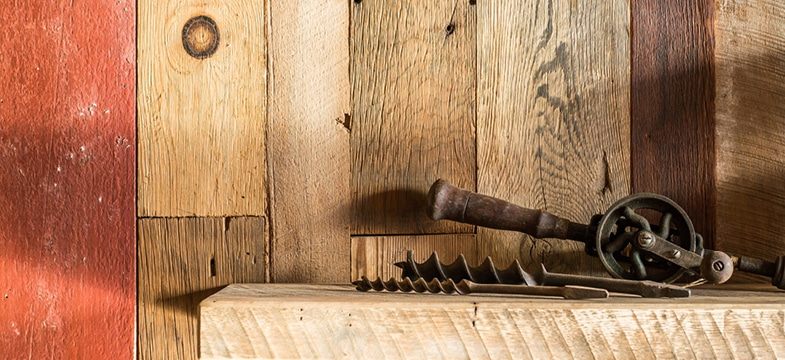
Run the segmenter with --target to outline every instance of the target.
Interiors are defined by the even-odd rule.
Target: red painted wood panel
[[[0,192],[0,357],[43,359],[133,359],[134,350],[136,283],[135,198],[135,2],[131,0],[29,0],[7,3],[0,7]]]

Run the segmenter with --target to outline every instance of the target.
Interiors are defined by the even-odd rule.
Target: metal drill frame
[[[601,219],[597,227],[595,246],[600,260],[613,277],[636,280],[645,279],[667,283],[671,283],[682,277],[687,270],[665,258],[661,257],[639,245],[636,235],[638,231],[645,230],[676,244],[685,250],[702,255],[703,250],[691,221],[684,210],[677,204],[665,196],[648,193],[640,193],[625,197],[613,204]],[[651,224],[648,219],[637,212],[645,209],[660,213],[659,224]],[[629,269],[622,266],[619,260],[629,264]]]
[[[736,270],[772,277],[772,285],[785,290],[785,256],[779,256],[773,261],[729,254],[721,251],[704,250],[701,236],[696,234],[691,221],[683,209],[665,196],[648,193],[630,195],[618,201],[604,214],[595,214],[588,225],[556,216],[541,209],[528,209],[501,199],[457,187],[440,178],[431,187],[428,194],[426,213],[433,220],[450,220],[494,229],[518,231],[530,235],[536,239],[549,238],[580,241],[584,243],[586,252],[599,257],[608,272],[615,277],[627,280],[651,280],[672,283],[686,274],[696,274],[708,282],[716,284],[725,283]],[[650,224],[648,217],[660,224]],[[619,263],[631,264],[626,268]],[[653,216],[654,212],[659,212],[660,216]]]

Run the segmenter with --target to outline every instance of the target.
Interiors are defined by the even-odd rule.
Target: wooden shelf
[[[571,300],[491,295],[459,295],[369,292],[358,292],[348,285],[263,284],[234,284],[205,299],[200,306],[200,357],[207,359],[243,358],[494,358],[778,358],[785,357],[785,292],[763,285],[693,289],[693,297],[685,299],[646,299],[624,296],[595,300]]]

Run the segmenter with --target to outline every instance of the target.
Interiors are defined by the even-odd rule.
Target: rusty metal
[[[576,223],[541,210],[527,209],[500,199],[480,194],[456,187],[444,180],[438,180],[432,186],[428,196],[428,216],[435,220],[446,219],[491,228],[519,231],[537,238],[549,238],[582,241],[587,252],[599,257],[608,272],[616,278],[672,283],[685,277],[697,275],[711,283],[718,284],[725,283],[736,270],[772,277],[772,285],[785,290],[785,257],[780,256],[774,262],[746,257],[734,257],[726,253],[704,249],[702,237],[696,233],[691,221],[683,209],[667,197],[648,193],[634,194],[621,199],[614,204],[603,214],[595,214],[588,224]]]
[[[413,251],[409,250],[407,254],[407,260],[394,264],[402,269],[402,278],[406,279],[430,281],[448,281],[458,282],[466,280],[476,283],[505,284],[534,287],[543,286],[577,286],[603,289],[613,292],[639,295],[643,297],[689,297],[691,291],[683,287],[651,281],[638,281],[622,279],[606,278],[547,272],[543,265],[541,272],[534,274],[526,272],[516,260],[508,269],[501,270],[494,268],[492,260],[488,257],[479,267],[470,267],[462,255],[458,257],[456,261],[448,265],[441,263],[436,253],[432,253],[430,257],[423,263],[417,263],[414,259]]]
[[[606,278],[580,275],[553,273],[548,273],[543,266],[542,273],[538,278],[540,284],[547,286],[557,286],[578,285],[597,288],[602,288],[612,292],[634,294],[647,298],[659,298],[663,297],[672,298],[680,298],[689,297],[691,292],[689,289],[679,286],[647,280],[632,280],[613,278]]]
[[[489,256],[477,267],[470,267],[464,256],[460,254],[456,260],[450,264],[445,264],[441,262],[437,253],[433,252],[424,263],[415,263],[413,251],[408,250],[406,261],[394,264],[402,270],[402,278],[420,279],[420,278],[446,280],[451,279],[456,282],[467,280],[477,283],[492,284],[517,284],[536,285],[535,279],[525,271],[517,260],[504,270],[497,269]]]
[[[651,280],[669,283],[676,281],[688,272],[699,273],[700,263],[702,259],[702,238],[698,235],[685,211],[674,202],[666,197],[657,194],[641,193],[626,197],[613,204],[599,220],[592,245],[606,269],[615,277],[638,280]],[[648,218],[639,213],[646,211]],[[658,222],[653,224],[649,218]]]
[[[377,291],[406,292],[458,294],[464,295],[475,294],[493,294],[562,297],[566,299],[608,298],[609,294],[607,290],[580,286],[537,286],[502,284],[480,284],[465,279],[458,282],[449,279],[441,281],[437,279],[427,281],[423,278],[413,280],[409,278],[397,279],[391,278],[387,282],[378,278],[372,281],[364,276],[360,280],[353,283],[359,291],[366,291],[373,290]]]
[[[773,285],[780,289],[785,289],[785,256],[778,256],[774,262],[743,256],[732,256],[731,258],[734,269],[760,275],[771,277]]]

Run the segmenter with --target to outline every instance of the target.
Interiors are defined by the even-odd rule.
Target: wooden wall
[[[197,307],[199,302],[225,285],[236,282],[346,282],[349,278],[349,132],[347,128],[349,97],[348,60],[348,7],[344,1],[275,2],[267,4],[254,1],[168,1],[139,1],[139,96],[138,107],[139,151],[139,201],[139,359],[190,358],[197,356]],[[220,38],[216,53],[201,60],[190,56],[183,47],[182,28],[190,18],[204,14],[215,20]]]
[[[477,190],[531,208],[544,209],[560,216],[584,222],[630,192],[630,157],[629,152],[630,110],[629,89],[630,67],[630,10],[627,2],[602,2],[594,3],[563,1],[542,2],[538,1],[479,1],[478,6],[478,103],[477,127],[478,177]],[[555,240],[536,241],[517,233],[477,229],[477,241],[483,256],[490,255],[503,267],[516,258],[536,268],[541,262],[554,271],[604,272],[598,261],[585,255],[582,244]]]
[[[264,282],[267,269],[266,240],[268,199],[266,169],[267,84],[266,9],[251,1],[169,1],[139,1],[138,70],[138,197],[137,208],[139,234],[138,350],[140,359],[183,359],[196,357],[197,309],[199,302],[224,285],[234,282]],[[188,20],[199,15],[207,15],[217,24],[218,49],[210,58],[194,58],[184,50],[183,28]]]
[[[715,122],[714,113],[715,91],[715,51],[714,32],[715,0],[698,0],[673,3],[658,1],[632,1],[631,84],[632,103],[630,136],[632,164],[632,192],[655,192],[670,197],[684,208],[694,223],[696,231],[703,235],[708,248],[714,243],[716,187],[715,180]]]
[[[716,27],[716,92],[716,137],[717,159],[716,246],[726,251],[771,259],[785,254],[785,224],[782,220],[785,212],[785,100],[785,5],[779,1],[765,0],[746,1],[724,0],[717,3]]]
[[[370,0],[248,1],[142,0],[135,6],[124,1],[102,4],[58,2],[2,9],[0,65],[5,86],[0,91],[0,244],[5,251],[0,257],[0,345],[16,354],[83,357],[132,356],[135,277],[133,235],[138,226],[138,357],[144,359],[196,357],[198,302],[231,282],[348,282],[360,276],[393,276],[392,263],[404,258],[406,249],[415,249],[419,261],[437,250],[446,261],[463,252],[474,265],[489,255],[502,267],[514,259],[559,271],[605,274],[598,260],[585,255],[580,244],[553,240],[534,241],[525,235],[428,220],[423,210],[425,194],[433,181],[443,177],[458,185],[582,222],[631,192],[654,191],[671,197],[684,206],[709,244],[735,253],[769,257],[785,249],[778,220],[785,214],[785,187],[778,185],[782,174],[782,110],[785,9],[774,0],[706,0],[678,3],[652,1]],[[207,58],[192,58],[182,46],[183,25],[197,15],[211,16],[220,33],[217,51]],[[133,125],[134,66],[137,72],[136,132]],[[132,43],[136,23],[137,59]],[[134,206],[134,166],[138,184]]]

